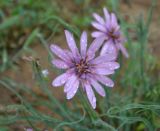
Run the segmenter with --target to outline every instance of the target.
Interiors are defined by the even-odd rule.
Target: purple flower
[[[105,37],[106,39],[106,41],[102,49],[101,54],[110,53],[108,54],[112,53],[116,55],[118,55],[118,51],[121,50],[124,56],[129,57],[127,50],[124,48],[123,43],[126,41],[122,34],[121,30],[116,17],[114,13],[109,14],[109,13],[105,7],[103,10],[105,18],[104,20],[102,17],[95,13],[93,13],[93,17],[94,17],[96,21],[92,22],[92,26],[96,28],[99,31],[95,31],[92,33],[92,37],[97,38],[101,37]]]
[[[114,85],[113,81],[108,77],[105,75],[110,75],[114,73],[114,70],[119,68],[119,64],[118,63],[114,61],[116,56],[108,54],[102,55],[103,56],[98,56],[95,58],[97,52],[103,43],[104,39],[103,37],[98,38],[93,41],[87,51],[87,33],[83,32],[80,39],[80,52],[78,49],[72,34],[68,31],[66,29],[65,33],[68,46],[70,50],[62,49],[59,47],[53,44],[50,47],[51,51],[59,58],[52,61],[53,65],[60,69],[66,69],[65,73],[64,73],[57,77],[55,79],[52,83],[53,86],[56,87],[64,85],[64,91],[66,94],[67,99],[69,99],[73,98],[77,91],[80,86],[81,86],[86,93],[89,101],[93,108],[95,109],[96,107],[96,98],[92,88],[94,88],[98,94],[104,97],[105,95],[105,91],[101,85],[102,84],[109,87],[113,87]]]

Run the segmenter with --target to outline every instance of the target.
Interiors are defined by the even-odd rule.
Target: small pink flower
[[[93,17],[97,20],[92,22],[92,26],[98,30],[99,31],[95,31],[92,33],[92,37],[97,38],[101,37],[105,37],[105,43],[102,49],[101,54],[101,55],[107,53],[112,53],[116,55],[118,55],[118,51],[120,50],[123,54],[125,56],[128,58],[129,56],[127,51],[124,47],[123,45],[126,40],[125,39],[122,34],[121,30],[116,17],[114,13],[109,14],[109,13],[105,7],[103,10],[105,18],[103,19],[102,17],[95,13],[93,13]]]
[[[65,33],[68,46],[70,50],[62,49],[56,45],[52,44],[50,47],[51,51],[59,58],[54,59],[52,62],[53,65],[60,69],[66,69],[65,73],[64,73],[57,77],[55,79],[52,83],[53,86],[56,87],[64,85],[64,91],[66,94],[67,99],[69,99],[73,98],[77,91],[80,86],[83,88],[87,95],[88,99],[90,103],[95,110],[96,106],[96,99],[95,95],[93,91],[93,87],[95,89],[97,93],[104,97],[105,95],[105,91],[101,85],[102,84],[109,87],[113,87],[114,85],[113,81],[107,76],[110,75],[114,73],[114,70],[119,68],[119,64],[116,62],[114,62],[116,56],[108,54],[102,55],[103,56],[98,56],[95,58],[97,52],[103,43],[104,39],[103,37],[98,38],[93,41],[87,51],[87,33],[85,32],[82,33],[80,41],[80,52],[78,49],[72,34],[68,31],[66,29]]]

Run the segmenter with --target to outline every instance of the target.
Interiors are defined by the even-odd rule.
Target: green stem
[[[80,95],[83,97],[80,98],[86,110],[86,113],[87,111],[92,121],[93,122],[98,119],[98,117],[97,113],[93,110],[88,102],[88,100],[87,100],[85,95],[84,97],[84,93],[81,89],[80,91]]]

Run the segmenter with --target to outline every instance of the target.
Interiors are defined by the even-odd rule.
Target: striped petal
[[[107,41],[104,45],[101,50],[100,55],[111,54],[112,54],[117,57],[118,53],[118,51],[116,47],[112,42],[111,40],[109,41]]]
[[[101,85],[96,81],[95,80],[91,80],[91,84],[94,88],[98,94],[104,97],[105,97],[105,91]]]
[[[108,62],[104,63],[95,65],[95,67],[100,68],[105,68],[110,70],[114,70],[119,68],[120,66],[120,64],[116,62]]]
[[[81,36],[80,41],[81,55],[83,57],[87,56],[86,55],[87,43],[87,33],[84,31]]]
[[[93,72],[100,75],[109,75],[114,74],[114,70],[110,70],[106,68],[96,68],[92,70],[94,71]]]
[[[66,62],[63,61],[58,59],[54,59],[53,61],[52,59],[52,64],[56,66],[57,68],[61,69],[65,69],[69,68],[69,67]]]
[[[105,39],[105,37],[98,37],[100,38],[96,38],[91,44],[89,48],[87,53],[88,57],[89,60],[93,58],[94,58],[96,51],[99,50],[99,49],[103,43]]]
[[[109,78],[105,76],[101,75],[97,75],[96,78],[98,81],[105,85],[109,87],[113,87],[114,86],[114,82]]]
[[[92,37],[97,38],[98,37],[105,36],[105,33],[98,31],[94,31],[96,32],[92,32],[91,36],[92,34]]]
[[[90,103],[94,110],[96,107],[96,98],[94,93],[90,84],[86,83],[85,82],[85,86],[84,84],[87,95],[88,99]]]
[[[107,9],[105,8],[103,8],[104,16],[105,16],[105,20],[108,21],[110,19],[110,15]]]
[[[77,79],[71,86],[70,90],[67,92],[67,99],[72,99],[76,93],[78,89],[79,85],[79,80]]]
[[[68,45],[74,56],[80,55],[79,54],[79,53],[78,49],[76,45],[76,43],[73,37],[73,36],[69,31],[65,30],[65,34],[67,42]]]
[[[121,44],[117,44],[123,55],[127,58],[129,57],[129,55],[125,47]]]
[[[111,54],[106,54],[102,56],[100,56],[89,62],[92,64],[100,64],[104,63],[115,60],[116,56],[115,56]]]
[[[69,50],[64,50],[68,57],[67,65],[68,63],[71,67],[74,63],[74,61],[73,63],[74,59],[72,52],[68,51]]]
[[[78,78],[74,75],[72,75],[67,81],[64,87],[64,91],[65,93],[69,91],[70,89],[71,87],[72,89],[72,86],[76,80]]]
[[[97,21],[98,22],[103,25],[105,25],[105,22],[103,18],[96,13],[93,13],[93,16]]]
[[[62,86],[64,83],[65,85],[65,83],[68,79],[69,75],[70,77],[69,73],[65,73],[63,74],[62,74],[55,78],[53,82],[52,83],[53,86],[55,87]]]
[[[118,22],[115,14],[113,13],[111,13],[111,21],[112,25],[116,27],[118,24]]]
[[[105,26],[102,25],[96,22],[92,22],[92,24],[91,22],[92,26],[99,30],[103,32],[106,32],[106,30]]]
[[[50,48],[52,52],[53,53],[63,60],[65,61],[68,60],[68,57],[64,50],[59,47],[59,46],[52,44],[50,47]]]

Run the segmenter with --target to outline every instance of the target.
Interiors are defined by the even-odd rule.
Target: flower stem
[[[87,111],[92,121],[93,122],[98,119],[98,115],[97,115],[96,111],[93,110],[89,104],[87,99],[85,95],[84,94],[84,93],[81,89],[80,91],[80,95],[81,99],[79,100],[81,100],[83,105],[84,105],[85,110],[86,108],[86,113]]]

